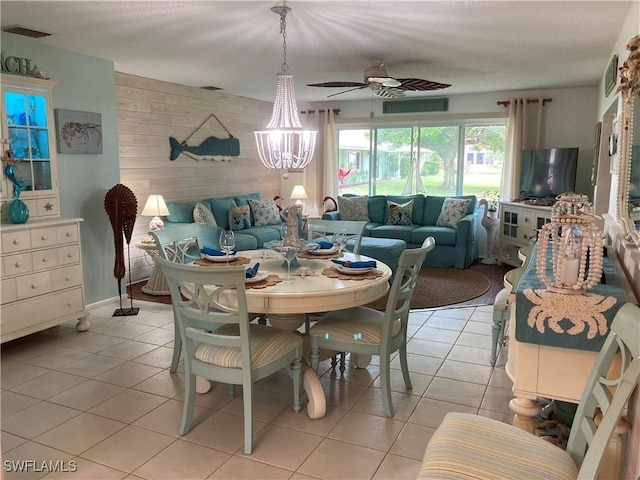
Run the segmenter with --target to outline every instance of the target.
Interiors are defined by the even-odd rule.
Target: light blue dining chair
[[[302,338],[296,334],[264,325],[250,324],[245,289],[245,266],[203,266],[177,263],[157,257],[153,258],[160,267],[169,286],[184,353],[185,389],[183,414],[179,434],[184,435],[189,432],[195,405],[196,385],[196,375],[211,380],[232,385],[242,385],[244,413],[244,454],[251,454],[253,449],[253,386],[255,382],[285,368],[291,368],[293,383],[293,409],[297,414],[301,409],[300,396],[302,344]],[[230,295],[236,298],[237,308],[220,303],[219,298]]]
[[[318,371],[321,348],[364,355],[378,355],[380,359],[380,374],[382,397],[385,414],[390,417],[395,416],[391,398],[390,375],[391,354],[398,352],[406,389],[412,388],[406,356],[407,326],[411,301],[419,273],[426,256],[435,246],[434,237],[427,237],[420,248],[403,250],[398,263],[398,270],[390,290],[385,312],[362,306],[331,312],[323,316],[309,331],[311,348],[310,357],[312,369]]]

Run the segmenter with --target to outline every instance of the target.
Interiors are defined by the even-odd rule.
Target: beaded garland
[[[601,232],[597,224],[598,216],[594,214],[592,206],[587,196],[570,192],[559,195],[552,209],[551,222],[544,225],[539,232],[538,241],[536,271],[538,277],[546,286],[548,290],[559,293],[583,293],[600,282],[603,268],[603,242]],[[551,251],[553,278],[548,277],[547,265],[549,250]],[[587,271],[587,258],[589,262]]]

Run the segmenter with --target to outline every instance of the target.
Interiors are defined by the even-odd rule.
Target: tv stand
[[[551,205],[529,204],[522,201],[500,202],[499,258],[498,262],[518,267],[522,265],[517,254],[521,248],[530,244],[537,239],[538,232],[544,224],[551,221]],[[539,201],[548,201],[543,199],[527,199]]]
[[[531,205],[549,207],[553,206],[557,200],[553,199],[533,198],[527,198],[523,199],[517,199],[512,202],[514,203],[518,203],[526,205]]]

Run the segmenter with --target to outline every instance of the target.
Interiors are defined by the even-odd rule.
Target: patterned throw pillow
[[[468,213],[472,200],[470,199],[459,199],[446,197],[444,201],[440,213],[435,225],[448,227],[457,228],[459,221]]]
[[[274,201],[269,199],[262,200],[247,199],[254,218],[254,223],[256,226],[281,224],[281,221],[278,209]]]
[[[249,205],[239,207],[234,203],[229,206],[229,225],[230,229],[235,231],[238,230],[247,229],[251,227],[250,220],[250,209]]]
[[[193,219],[195,223],[203,225],[217,226],[216,221],[211,211],[201,202],[196,202],[193,212]]]
[[[387,201],[388,214],[387,225],[412,225],[412,219],[413,199],[403,204],[399,204],[391,201]]]
[[[368,209],[368,195],[356,197],[348,197],[338,196],[338,209],[340,213],[340,220],[357,221],[365,221],[369,222]]]

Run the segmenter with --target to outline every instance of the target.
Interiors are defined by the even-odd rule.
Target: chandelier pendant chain
[[[282,35],[283,41],[282,45],[283,49],[283,62],[281,68],[282,72],[286,73],[289,68],[287,61],[287,50],[286,52],[287,46],[286,39],[287,35],[286,30],[286,21],[287,7],[283,6],[282,10],[280,13],[280,32]]]

